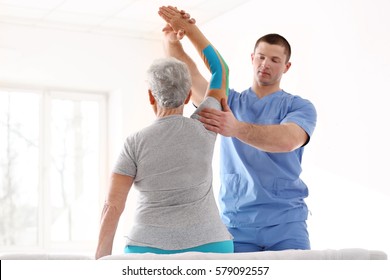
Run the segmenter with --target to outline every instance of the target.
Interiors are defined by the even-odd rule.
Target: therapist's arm
[[[222,135],[226,137],[234,137],[247,144],[266,152],[279,153],[290,152],[305,145],[309,141],[309,136],[303,128],[293,122],[273,125],[262,125],[249,123],[237,120],[230,109],[225,99],[222,102],[222,111],[209,108],[206,108],[199,113],[201,122],[202,122],[206,129]]]

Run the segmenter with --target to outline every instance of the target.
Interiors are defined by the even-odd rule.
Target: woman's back
[[[199,121],[178,115],[174,115],[158,119],[151,125],[137,133],[127,139],[124,150],[114,170],[116,173],[134,176],[134,186],[139,192],[138,201],[134,225],[128,236],[128,245],[149,246],[167,250],[183,249],[197,246],[207,243],[222,241],[231,238],[229,233],[221,222],[213,193],[212,182],[212,158],[216,135],[206,130]]]

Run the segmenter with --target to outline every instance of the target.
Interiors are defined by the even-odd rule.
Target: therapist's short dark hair
[[[264,42],[273,45],[277,45],[281,46],[285,49],[286,61],[285,63],[288,63],[290,59],[291,55],[291,47],[288,41],[282,36],[278,34],[274,33],[270,33],[259,38],[256,42],[254,48],[254,53],[260,42]]]

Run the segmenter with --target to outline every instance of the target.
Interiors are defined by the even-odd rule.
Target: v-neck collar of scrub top
[[[250,87],[248,91],[248,94],[250,94],[250,96],[254,98],[258,101],[266,101],[267,99],[274,98],[285,93],[283,89],[281,89],[265,96],[260,98],[261,97],[258,97],[256,93],[253,91],[251,87]]]

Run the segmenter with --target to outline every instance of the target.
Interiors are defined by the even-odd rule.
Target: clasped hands
[[[196,20],[193,18],[191,18],[190,14],[185,12],[184,10],[179,10],[175,7],[171,6],[162,6],[161,8],[160,6],[158,13],[167,23],[167,25],[163,28],[162,32],[168,32],[173,30],[176,35],[176,39],[181,40],[185,35],[185,24],[195,24]]]

